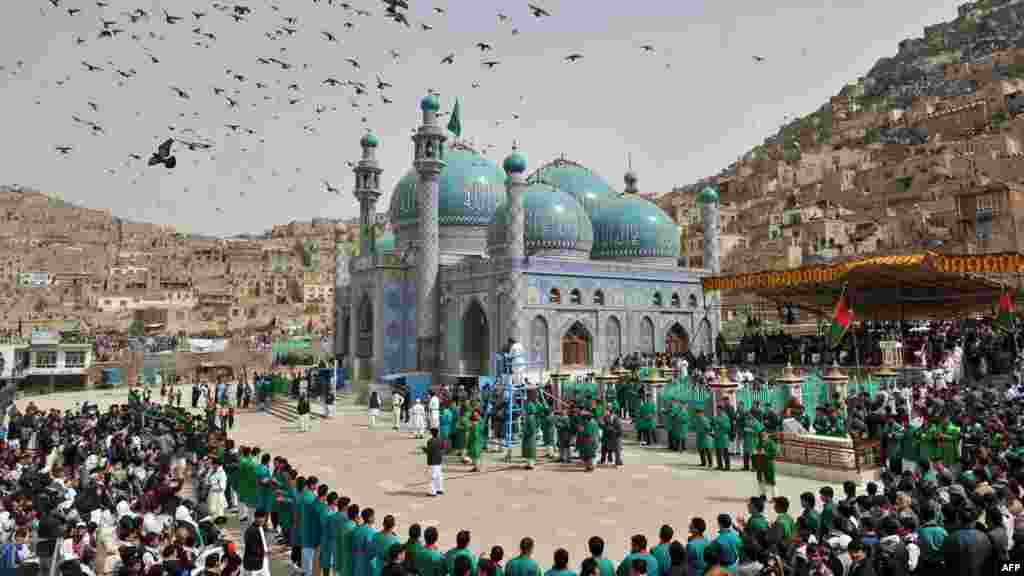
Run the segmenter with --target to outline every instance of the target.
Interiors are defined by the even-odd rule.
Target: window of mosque
[[[549,293],[549,303],[554,304],[560,304],[561,298],[559,289],[555,288],[552,288]]]
[[[671,298],[671,306],[676,308],[681,307],[681,299],[679,295],[680,294],[674,293]]]
[[[602,290],[596,290],[593,297],[593,303],[596,305],[605,305],[605,298]]]
[[[582,304],[582,295],[579,289],[573,289],[570,293],[570,304]]]
[[[688,300],[689,306],[692,308],[696,308],[698,303],[696,295],[692,294],[690,294]]]
[[[465,200],[464,198],[464,206],[471,211],[482,212],[491,212],[496,208],[497,196],[494,192],[494,186],[485,182],[473,182],[464,187]]]
[[[662,295],[658,292],[656,292],[653,297],[653,306],[659,307],[663,305]]]

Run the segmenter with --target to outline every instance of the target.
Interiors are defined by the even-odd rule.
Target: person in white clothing
[[[438,396],[432,392],[429,401],[429,428],[432,430],[439,429],[440,421],[440,402]]]
[[[209,515],[213,518],[224,517],[227,507],[227,502],[225,492],[227,485],[227,476],[221,462],[219,460],[215,462],[215,468],[209,478],[209,493],[207,498],[208,510]]]
[[[395,390],[392,394],[393,427],[396,431],[400,429],[401,417],[401,410],[405,400],[401,393]]]
[[[411,420],[414,436],[417,438],[423,438],[426,430],[426,412],[421,400],[417,398],[411,410]]]

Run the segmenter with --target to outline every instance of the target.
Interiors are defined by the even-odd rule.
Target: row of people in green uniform
[[[961,460],[961,451],[960,442],[963,435],[960,427],[947,417],[933,418],[930,422],[910,423],[907,418],[899,419],[890,415],[883,430],[883,447],[890,469],[895,473],[902,473],[904,460],[915,463],[940,461],[949,468],[958,465]],[[994,442],[998,443],[999,439],[994,437]]]

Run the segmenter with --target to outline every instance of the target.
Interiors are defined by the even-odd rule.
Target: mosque
[[[703,293],[700,278],[719,272],[718,194],[710,187],[699,194],[705,226],[704,261],[708,270],[680,267],[680,229],[658,206],[638,194],[636,173],[626,172],[621,195],[590,169],[560,157],[529,173],[526,156],[515,148],[499,167],[462,142],[452,142],[438,122],[439,98],[430,94],[421,100],[422,124],[415,133],[413,166],[398,180],[389,203],[390,230],[377,236],[374,224],[382,170],[375,157],[381,141],[371,132],[361,138],[362,157],[354,169],[361,228],[359,254],[350,259],[337,291],[338,351],[356,379],[376,381],[398,373],[430,373],[433,382],[450,382],[457,377],[495,374],[494,357],[512,337],[525,345],[532,370],[574,373],[604,369],[619,355],[635,352],[712,352],[721,323],[716,293]]]

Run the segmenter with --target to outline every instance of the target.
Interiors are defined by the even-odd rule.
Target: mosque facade
[[[591,170],[560,157],[529,173],[525,154],[515,149],[499,167],[462,142],[451,142],[438,123],[439,100],[430,94],[420,104],[424,124],[414,133],[414,166],[399,178],[389,201],[390,230],[378,236],[373,224],[382,171],[375,157],[380,141],[370,132],[361,139],[362,158],[354,168],[361,229],[358,254],[350,258],[337,289],[338,352],[357,380],[375,380],[398,373],[429,372],[436,381],[450,381],[459,376],[494,375],[494,357],[512,337],[525,345],[531,369],[548,372],[590,372],[608,367],[619,355],[635,352],[712,352],[720,326],[720,314],[715,295],[702,292],[700,278],[718,272],[720,244],[717,228],[718,196],[710,187],[700,194],[706,226],[704,270],[680,267],[680,229],[661,209],[638,194],[636,173],[626,172],[622,194]]]

